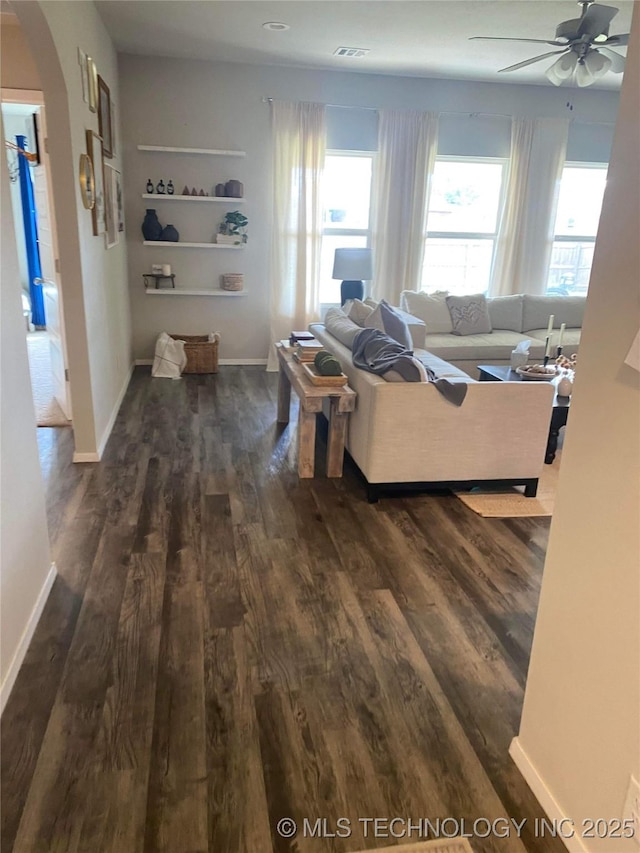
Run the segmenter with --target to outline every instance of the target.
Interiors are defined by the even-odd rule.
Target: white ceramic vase
[[[568,376],[563,376],[558,383],[557,388],[557,392],[559,396],[570,397],[572,392],[573,383]]]

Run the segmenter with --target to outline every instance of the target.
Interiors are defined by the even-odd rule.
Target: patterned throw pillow
[[[395,311],[385,300],[381,300],[376,309],[372,311],[364,324],[365,328],[374,328],[384,332],[406,348],[406,349],[413,352],[413,341],[407,324],[400,314]]]
[[[484,293],[466,296],[446,296],[446,303],[450,314],[454,335],[464,336],[476,334],[485,334],[493,332],[487,303]]]

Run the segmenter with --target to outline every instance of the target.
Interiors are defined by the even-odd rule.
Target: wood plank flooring
[[[260,368],[223,367],[217,376],[189,376],[178,382],[151,379],[147,368],[137,368],[101,464],[73,466],[70,430],[40,430],[39,437],[47,490],[50,531],[59,574],[2,719],[2,851],[20,853],[249,853],[353,851],[418,841],[420,837],[364,836],[362,818],[465,820],[528,819],[521,836],[471,838],[474,853],[563,853],[561,842],[534,836],[534,820],[543,814],[506,752],[518,727],[548,531],[547,519],[483,520],[452,496],[417,495],[367,504],[361,482],[349,461],[342,480],[324,479],[324,440],[320,429],[316,480],[297,479],[294,417],[288,427],[276,426],[277,378]],[[275,825],[282,818],[325,820],[330,832],[340,817],[352,821],[351,837],[280,838]]]

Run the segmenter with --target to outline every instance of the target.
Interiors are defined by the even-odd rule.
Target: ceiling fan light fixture
[[[612,64],[611,59],[607,56],[601,54],[596,50],[592,50],[585,56],[583,61],[591,75],[596,79],[607,73]]]

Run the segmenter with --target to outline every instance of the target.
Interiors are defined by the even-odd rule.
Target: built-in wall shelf
[[[153,193],[143,193],[141,198],[157,201],[181,201],[204,202],[223,202],[236,204],[245,202],[245,198],[240,198],[213,196],[174,195]]]
[[[237,250],[242,250],[245,244],[237,245],[210,243],[160,241],[143,241],[143,245],[149,247],[176,248],[212,249]]]
[[[194,148],[172,147],[148,145],[137,145],[138,151],[173,153],[229,156],[242,157],[246,157],[246,152],[238,150],[207,149],[201,148]]]
[[[146,295],[165,296],[193,296],[216,297],[241,297],[249,295],[246,291],[205,290],[179,289],[181,288],[171,289],[162,288],[160,289],[145,289]]]

